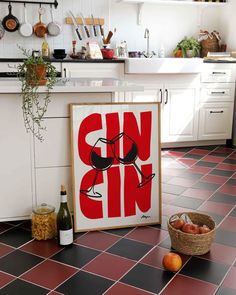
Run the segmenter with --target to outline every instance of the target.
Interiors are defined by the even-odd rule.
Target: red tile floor
[[[31,238],[30,221],[0,223],[0,294],[15,295],[61,294],[78,295],[146,295],[150,294],[175,295],[189,294],[194,295],[231,295],[236,294],[236,148],[230,148],[222,146],[183,148],[162,151],[162,170],[163,174],[162,183],[163,217],[162,225],[75,234],[75,238],[73,246],[67,249],[59,247],[55,240],[41,242],[35,241]],[[165,271],[162,266],[162,256],[171,250],[166,224],[168,216],[177,212],[194,210],[210,214],[217,223],[217,233],[210,252],[202,256],[190,257],[182,254],[183,266],[179,272],[175,273]]]

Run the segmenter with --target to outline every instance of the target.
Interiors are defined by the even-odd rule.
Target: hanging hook
[[[26,3],[24,1],[24,7],[26,7]]]

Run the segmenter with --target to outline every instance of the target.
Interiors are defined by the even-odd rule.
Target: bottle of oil
[[[41,51],[43,59],[44,58],[48,59],[50,56],[50,52],[48,43],[46,39],[47,38],[45,38],[42,44]]]

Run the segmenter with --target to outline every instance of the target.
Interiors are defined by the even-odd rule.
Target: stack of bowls
[[[65,58],[67,54],[66,55],[65,49],[54,49],[53,57],[56,59],[64,59]]]

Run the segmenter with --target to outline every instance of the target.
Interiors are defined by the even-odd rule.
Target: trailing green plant
[[[195,56],[195,57],[200,55],[201,46],[197,39],[196,39],[193,37],[184,37],[184,39],[183,39],[178,43],[176,47],[173,51],[174,55],[178,50],[182,50],[183,56],[184,57],[188,56],[187,55],[187,51],[189,50],[192,50],[193,52],[193,56]]]
[[[42,131],[47,129],[42,125],[44,115],[47,111],[48,105],[50,102],[50,92],[57,80],[56,76],[57,76],[56,68],[52,65],[50,61],[43,59],[42,56],[35,56],[30,53],[30,50],[27,50],[18,45],[19,48],[22,52],[25,58],[22,63],[17,66],[18,77],[21,83],[22,108],[23,112],[24,124],[27,132],[31,132],[39,141],[43,141]],[[47,84],[46,82],[45,88],[42,93],[38,92],[40,84],[40,78],[34,69],[36,65],[45,65]]]

